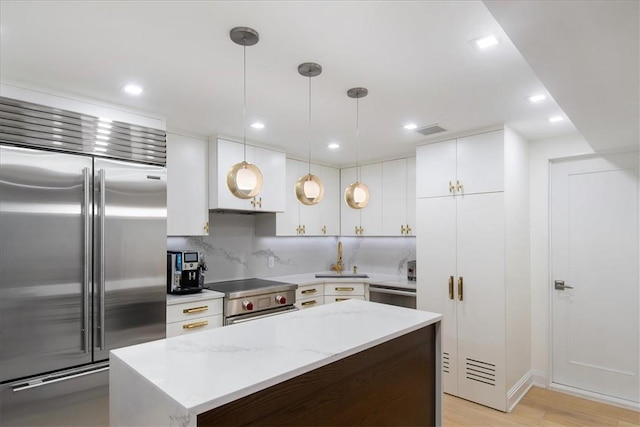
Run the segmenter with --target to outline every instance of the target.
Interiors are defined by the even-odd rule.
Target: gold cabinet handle
[[[302,301],[301,306],[305,307],[303,306],[308,306],[317,304],[317,302],[316,300],[313,300],[309,301],[303,302]]]
[[[336,298],[335,301],[338,302],[349,300],[351,298]]]
[[[463,190],[463,186],[458,179],[457,181],[456,179],[456,188],[458,192],[461,192]]]
[[[188,324],[183,325],[183,329],[191,329],[203,327],[208,325],[208,321],[199,321],[201,322],[196,322]]]
[[[323,226],[321,230],[324,236],[325,235],[327,234],[327,229],[326,225],[324,226]]]
[[[406,231],[405,227],[403,226],[405,225],[401,225],[401,234],[404,235]]]
[[[189,314],[207,311],[208,310],[208,306],[198,306],[200,307],[196,307],[187,309],[183,309],[183,314]]]
[[[336,286],[335,291],[354,291],[354,288],[352,287],[337,287]]]
[[[458,280],[458,299],[461,301],[463,301],[463,278],[461,275]]]
[[[452,182],[453,181],[449,181],[449,192],[452,193],[454,192],[455,188],[455,187]]]
[[[302,294],[314,293],[318,291],[314,288],[312,289],[302,290],[301,293]]]
[[[302,225],[302,234],[306,234],[306,229],[305,225]]]
[[[409,235],[410,235],[412,231],[411,227],[407,224],[406,229],[406,234]]]
[[[210,229],[209,222],[207,222],[204,226],[204,232],[207,234],[209,234]]]
[[[449,279],[448,286],[449,284],[449,298],[450,300],[454,300],[454,276],[450,276]]]

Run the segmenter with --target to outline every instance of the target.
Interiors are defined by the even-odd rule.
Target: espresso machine
[[[202,253],[195,251],[167,251],[167,293],[174,294],[189,294],[201,292],[204,286],[204,273],[207,269],[206,264]]]

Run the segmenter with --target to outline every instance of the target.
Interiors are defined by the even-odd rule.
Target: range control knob
[[[286,298],[285,296],[277,295],[275,298],[276,303],[279,304],[286,304]]]
[[[250,301],[243,301],[243,303],[242,304],[244,309],[249,311],[253,310],[253,303]]]

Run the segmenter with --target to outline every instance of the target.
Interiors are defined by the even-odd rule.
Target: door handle
[[[105,284],[105,234],[106,186],[106,173],[105,169],[99,169],[99,201],[100,199],[99,208],[100,249],[99,274],[100,292],[99,315],[100,320],[99,327],[100,342],[99,349],[104,351],[105,345]]]
[[[555,290],[561,290],[570,289],[574,289],[573,287],[565,285],[563,280],[555,280],[554,282],[554,286]]]
[[[90,309],[89,304],[89,295],[91,283],[91,271],[90,267],[91,259],[91,221],[90,168],[83,168],[83,198],[84,220],[84,244],[83,277],[83,318],[82,333],[83,341],[82,346],[85,353],[89,353],[89,327],[90,329],[89,313]]]
[[[458,299],[461,301],[463,301],[463,278],[461,275],[458,280]]]
[[[450,300],[454,300],[454,276],[450,276],[449,279],[448,286],[449,284],[449,298]]]

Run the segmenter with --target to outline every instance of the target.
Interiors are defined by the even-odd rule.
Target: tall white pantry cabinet
[[[442,313],[444,317],[442,324],[442,377],[445,392],[503,411],[511,410],[532,384],[530,368],[529,239],[529,150],[527,141],[508,128],[417,147],[416,203],[417,229],[417,309]]]

